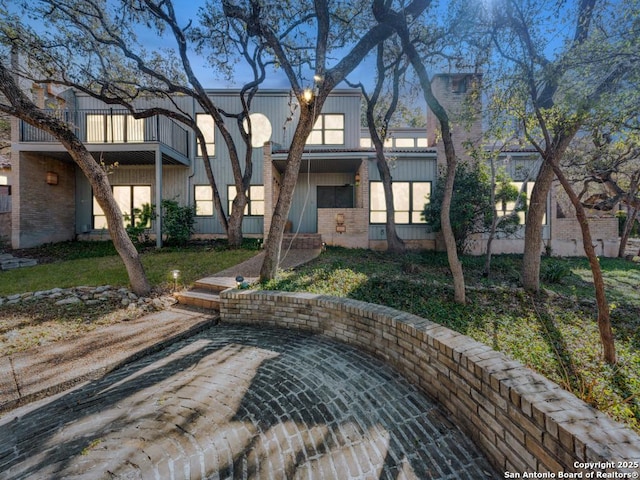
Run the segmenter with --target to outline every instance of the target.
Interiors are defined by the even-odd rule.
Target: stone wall
[[[629,469],[619,468],[617,461],[637,462],[640,458],[640,437],[632,431],[590,407],[576,397],[540,375],[484,345],[425,319],[389,308],[348,299],[303,293],[292,293],[246,290],[228,290],[221,293],[221,322],[249,324],[295,329],[322,334],[359,348],[384,360],[449,411],[454,420],[477,442],[498,469],[508,472],[554,472],[558,479],[558,472],[622,472],[628,476],[570,477],[564,478],[637,478],[638,468]],[[589,462],[614,462],[598,465],[598,469],[584,467]]]

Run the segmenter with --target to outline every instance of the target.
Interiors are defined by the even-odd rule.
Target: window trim
[[[265,197],[264,185],[260,184],[250,184],[247,194],[247,203],[244,215],[246,217],[264,217]],[[227,215],[231,215],[232,203],[237,191],[235,184],[227,184],[227,206],[228,208]],[[262,188],[262,199],[252,199],[252,190],[256,188]],[[262,204],[262,213],[253,213],[258,204]]]
[[[308,145],[345,145],[345,113],[321,113],[318,117],[310,133],[306,143]],[[341,117],[342,119],[342,127],[338,129],[336,128],[331,128],[327,129],[325,126],[325,119],[330,116]],[[342,143],[327,143],[327,132],[342,132]],[[311,142],[311,138],[315,132],[320,134],[320,142]],[[319,122],[321,124],[319,128],[316,128]]]
[[[153,196],[153,187],[149,184],[114,184],[116,185],[111,185],[112,195],[115,187],[127,187],[130,189],[129,193],[131,208],[131,212],[124,212],[120,209],[123,216],[123,221],[126,226],[127,221],[124,218],[125,214],[130,216],[135,219],[133,209],[138,208],[134,202],[134,189],[137,187],[145,187],[149,188],[149,203],[152,204]],[[105,226],[106,224],[106,216],[103,211],[101,215],[96,215],[95,211],[96,199],[95,195],[92,190],[91,217],[91,222],[92,230],[108,230],[108,226],[102,227],[96,227],[96,217],[101,217],[105,218]],[[151,222],[146,228],[152,228]]]
[[[205,137],[205,141],[207,149],[207,153],[209,157],[215,157],[216,153],[216,144],[215,140],[216,134],[216,130],[215,123],[212,116],[203,112],[199,112],[201,113],[196,113],[196,119],[195,117],[196,124],[200,129]],[[207,118],[212,122],[212,126],[213,130],[211,134],[211,141],[209,142],[206,134],[198,120],[200,118]],[[200,143],[196,136],[196,157],[201,158],[203,157]]]
[[[424,208],[424,204],[419,210],[414,209],[414,184],[429,184],[429,195],[432,192],[433,182],[429,180],[398,180],[391,183],[394,185],[407,184],[409,191],[409,210],[395,210],[394,214],[403,213],[408,214],[408,222],[403,222],[395,221],[396,225],[401,225],[414,226],[418,225],[422,226],[429,225],[424,221],[414,221],[413,219],[415,214],[420,214]],[[382,210],[373,210],[370,200],[369,211],[369,223],[372,225],[385,225],[387,212],[386,209]],[[383,213],[385,216],[385,222],[376,222],[372,221],[372,213]],[[373,193],[373,184],[379,184],[382,186],[383,182],[379,180],[375,181],[370,181],[370,186],[369,191]],[[384,190],[382,190],[382,195],[384,195]],[[396,199],[394,194],[394,196],[394,202]]]
[[[208,184],[193,184],[194,191],[193,196],[194,201],[195,215],[196,217],[207,218],[214,217],[216,212],[215,213],[215,208],[213,194],[213,188]],[[205,199],[199,200],[197,195],[198,187],[208,187],[211,193],[211,199]],[[206,214],[198,213],[198,203],[208,203],[209,201],[211,204],[211,214]]]

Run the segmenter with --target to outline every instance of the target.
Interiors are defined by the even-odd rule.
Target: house
[[[55,114],[73,126],[92,154],[107,169],[115,196],[124,214],[134,215],[134,209],[146,203],[159,205],[162,199],[176,199],[180,204],[196,206],[196,235],[204,239],[225,235],[214,208],[212,192],[193,132],[165,116],[136,120],[126,111],[110,107],[84,94],[68,91],[56,96]],[[361,95],[357,89],[334,90],[330,95],[308,140],[289,218],[288,235],[298,244],[324,244],[350,247],[385,248],[385,213],[382,187],[367,133],[360,126]],[[48,135],[21,122],[13,121],[13,179],[12,244],[15,249],[66,240],[108,238],[104,216],[93,198],[90,184],[59,143]],[[291,139],[294,132],[298,104],[287,90],[263,90],[253,99],[251,120],[254,132],[253,171],[243,231],[245,236],[260,238],[268,232]],[[386,145],[391,160],[396,205],[395,216],[398,233],[411,247],[439,249],[438,235],[419,216],[438,176],[438,168],[444,161],[435,121],[429,116],[427,129],[401,129],[394,132]],[[204,115],[196,103],[186,97],[178,96],[172,100],[177,107],[194,116],[205,134],[213,170],[222,199],[228,207],[235,194],[235,187],[225,147],[209,116]],[[551,193],[544,239],[557,254],[581,254],[579,230],[567,226],[555,205],[556,197]],[[433,90],[452,112],[461,105],[473,75],[460,74],[434,76]],[[526,182],[524,189],[530,193],[531,183],[523,174],[536,167],[537,157],[534,151],[516,150],[502,153],[515,181]],[[225,111],[241,111],[237,91],[211,90],[208,95]],[[474,120],[470,128],[454,127],[454,138],[461,153],[464,139],[479,138],[482,121]],[[496,251],[522,252],[522,238],[498,239]],[[602,233],[598,237],[605,255],[617,234]],[[243,145],[235,122],[230,128],[237,145]],[[483,238],[479,237],[474,245],[475,253],[482,253]],[[609,232],[609,224],[604,221],[599,230]],[[152,227],[157,233],[160,223],[156,221]]]

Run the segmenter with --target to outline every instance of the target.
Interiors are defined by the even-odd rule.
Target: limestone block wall
[[[636,478],[640,469],[619,462],[640,462],[640,436],[592,408],[551,381],[483,344],[425,319],[389,308],[348,299],[313,294],[247,290],[228,290],[221,293],[221,322],[249,324],[295,329],[321,334],[357,347],[386,361],[450,412],[453,418],[479,445],[498,469],[507,472],[553,472],[558,479],[558,472],[616,472],[626,476],[598,478]],[[584,476],[563,478],[596,478]]]

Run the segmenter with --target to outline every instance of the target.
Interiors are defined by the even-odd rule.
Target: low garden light
[[[244,282],[244,277],[240,275],[238,275],[235,279],[236,283],[236,287],[239,289],[243,288]]]
[[[171,271],[171,275],[174,281],[174,291],[178,290],[177,289],[177,283],[180,276],[181,271],[176,269]]]

